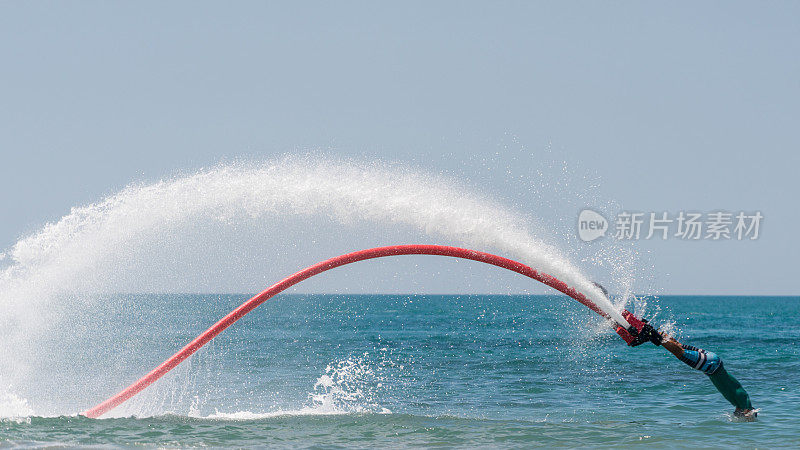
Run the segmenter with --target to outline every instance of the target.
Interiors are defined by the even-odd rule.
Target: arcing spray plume
[[[36,413],[48,414],[53,411],[37,411],[36,395],[51,399],[46,385],[57,387],[67,382],[89,384],[91,380],[57,380],[60,373],[40,339],[76,311],[88,309],[85,298],[92,293],[117,292],[121,284],[134,291],[171,291],[170,285],[150,286],[150,280],[136,276],[152,261],[130,262],[129,255],[152,243],[181,241],[177,230],[201,220],[215,220],[226,223],[248,218],[325,216],[342,222],[375,223],[409,227],[435,239],[481,249],[494,250],[555,277],[580,292],[620,324],[625,321],[589,279],[555,249],[530,232],[525,218],[448,180],[402,167],[336,161],[310,157],[289,159],[258,165],[227,165],[155,184],[129,187],[97,203],[75,208],[60,220],[17,242],[6,254],[0,280],[0,391],[10,385],[10,392],[28,399]]]

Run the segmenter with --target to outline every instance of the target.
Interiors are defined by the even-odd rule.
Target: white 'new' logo
[[[589,209],[584,209],[579,213],[578,222],[578,234],[581,240],[588,242],[599,238],[605,235],[608,230],[608,222],[605,217],[599,213]]]

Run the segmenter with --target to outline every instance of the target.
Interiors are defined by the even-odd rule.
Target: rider
[[[734,416],[748,420],[755,420],[758,412],[753,408],[748,394],[736,378],[727,372],[720,357],[714,353],[690,345],[682,344],[672,337],[657,330],[645,320],[640,321],[644,324],[638,332],[632,327],[627,330],[633,335],[633,339],[629,342],[629,346],[637,346],[645,342],[651,342],[657,346],[662,346],[679,359],[694,369],[699,370],[706,374],[722,395],[735,407]],[[608,296],[606,291],[602,286],[597,286]]]

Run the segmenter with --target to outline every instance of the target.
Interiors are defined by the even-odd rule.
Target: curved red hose
[[[573,298],[602,316],[610,319],[609,315],[578,291],[552,276],[539,272],[524,264],[499,256],[488,253],[462,248],[438,245],[397,245],[363,250],[338,256],[315,264],[285,278],[242,304],[224,317],[176,353],[143,377],[115,395],[85,412],[84,415],[91,418],[97,418],[129,399],[160,378],[190,356],[232,324],[273,296],[306,279],[325,271],[347,264],[380,257],[400,255],[434,255],[455,257],[487,263],[513,271],[541,282]]]

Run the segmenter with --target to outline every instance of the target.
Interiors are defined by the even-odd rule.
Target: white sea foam
[[[4,393],[0,392],[0,418],[7,420],[22,421],[33,415],[33,410],[28,403],[26,399],[18,397],[18,396],[12,393]]]
[[[327,366],[324,374],[317,378],[312,390],[308,395],[308,404],[296,409],[281,409],[265,412],[238,411],[232,412],[222,412],[218,411],[209,415],[189,414],[194,417],[221,420],[256,420],[268,418],[288,416],[362,414],[368,413],[377,414],[392,414],[391,410],[380,405],[378,401],[375,389],[380,387],[379,377],[366,358],[349,358]]]

